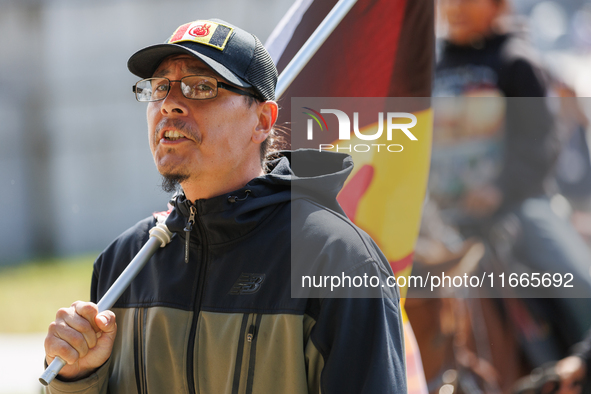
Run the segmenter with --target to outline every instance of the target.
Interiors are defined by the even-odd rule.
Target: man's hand
[[[81,379],[87,377],[107,361],[111,353],[117,329],[116,321],[114,313],[110,311],[105,311],[99,314],[96,304],[87,302],[75,301],[70,308],[62,308],[57,312],[55,321],[50,324],[47,336],[45,340],[46,361],[49,365],[57,355],[67,362],[58,375],[61,380],[69,381]]]
[[[584,381],[586,372],[586,363],[579,357],[571,356],[559,361],[556,365],[555,370],[560,378],[560,387],[558,393],[561,394],[577,394],[581,393],[582,387],[580,383]]]

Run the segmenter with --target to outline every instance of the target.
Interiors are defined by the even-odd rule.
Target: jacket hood
[[[247,233],[268,216],[273,209],[279,204],[287,203],[296,199],[310,199],[334,211],[345,215],[336,198],[353,168],[352,158],[347,154],[331,152],[321,152],[310,149],[302,149],[294,151],[280,151],[277,158],[268,163],[269,173],[253,179],[242,188],[226,194],[193,202],[186,199],[183,193],[176,194],[170,201],[173,208],[165,224],[174,232],[183,232],[191,212],[191,206],[195,206],[197,215],[203,226],[214,233],[215,242],[221,242]]]
[[[267,175],[252,181],[260,180],[264,183],[285,185],[291,188],[291,199],[309,198],[337,212],[344,213],[336,200],[336,198],[353,168],[352,158],[347,154],[331,152],[322,152],[311,149],[302,149],[294,151],[284,151],[280,152],[281,157],[271,163],[272,171]]]

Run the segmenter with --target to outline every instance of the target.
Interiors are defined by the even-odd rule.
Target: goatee
[[[162,182],[161,186],[163,190],[167,193],[173,193],[177,191],[181,188],[180,184],[189,178],[189,176],[185,174],[167,174],[162,176]]]

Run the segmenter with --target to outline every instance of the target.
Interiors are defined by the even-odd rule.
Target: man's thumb
[[[114,313],[110,311],[106,311],[97,315],[95,320],[97,325],[102,331],[106,333],[110,333],[116,330],[115,317]]]

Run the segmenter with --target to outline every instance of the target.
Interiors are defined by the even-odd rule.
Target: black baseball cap
[[[210,68],[233,85],[246,88],[253,88],[257,95],[264,100],[274,100],[278,73],[270,55],[256,36],[217,18],[208,20],[199,20],[181,25],[164,44],[153,45],[140,50],[131,56],[127,64],[130,71],[141,78],[150,78],[163,60],[169,56],[179,54],[187,54],[195,57],[207,64]]]

